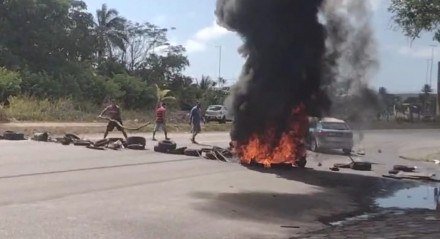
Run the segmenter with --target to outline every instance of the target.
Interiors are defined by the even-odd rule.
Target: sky
[[[218,78],[220,65],[220,75],[231,83],[235,82],[239,77],[244,60],[236,50],[242,45],[242,40],[236,33],[230,32],[216,24],[216,20],[214,15],[216,0],[84,0],[88,6],[88,10],[94,13],[104,2],[110,8],[118,10],[120,15],[132,21],[139,22],[150,22],[159,26],[174,29],[169,32],[169,39],[171,43],[185,46],[191,66],[187,68],[185,73],[193,77],[199,78],[203,75],[208,75],[214,78]],[[419,39],[411,40],[404,36],[392,20],[392,16],[387,10],[391,0],[364,0],[371,2],[373,13],[372,24],[377,42],[378,58],[380,66],[370,81],[370,86],[374,88],[385,87],[391,93],[418,93],[424,84],[429,82],[429,70],[433,49],[432,45],[437,45],[434,49],[434,65],[432,73],[432,87],[436,90],[437,68],[437,63],[440,59],[440,44],[433,41],[433,34],[426,33]]]

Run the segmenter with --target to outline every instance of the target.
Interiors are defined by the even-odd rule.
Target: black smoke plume
[[[217,0],[216,14],[219,24],[237,33],[242,37],[244,44],[240,51],[246,59],[240,79],[227,102],[236,117],[231,135],[233,140],[245,142],[255,133],[263,136],[269,125],[276,126],[275,130],[278,135],[288,130],[291,110],[301,104],[305,104],[308,115],[318,117],[331,115],[350,120],[369,119],[379,106],[376,93],[368,88],[369,81],[378,66],[376,44],[370,23],[372,15],[368,1],[358,0]]]
[[[241,51],[246,60],[239,82],[233,90],[230,100],[235,118],[231,139],[241,142],[246,142],[255,133],[262,135],[269,125],[275,126],[275,132],[278,136],[289,128],[289,120],[292,110],[301,104],[305,105],[309,115],[319,116],[324,113],[328,113],[330,106],[330,102],[326,94],[322,89],[325,52],[325,28],[320,22],[318,16],[323,0],[218,0],[216,12],[219,24],[232,31],[236,32],[243,38],[244,44]]]

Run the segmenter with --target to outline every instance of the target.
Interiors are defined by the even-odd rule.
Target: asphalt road
[[[354,173],[350,171],[337,173],[330,172],[327,168],[335,162],[347,162],[347,157],[335,152],[324,154],[310,153],[308,166],[315,169],[299,170],[266,170],[258,168],[247,168],[237,164],[212,161],[189,157],[158,154],[151,151],[95,151],[80,147],[27,141],[21,142],[0,141],[0,238],[180,238],[287,238],[302,232],[325,227],[317,219],[356,210],[363,199],[359,195],[370,196],[373,192],[390,190],[393,184],[378,178],[390,165],[403,161],[397,157],[401,151],[419,145],[440,144],[438,130],[415,130],[411,131],[373,131],[366,133],[363,140],[358,142],[358,146],[366,151],[368,160],[378,163],[374,172]],[[199,141],[211,145],[226,146],[228,142],[228,133],[211,133],[200,136]],[[171,135],[182,146],[188,145],[189,135]],[[420,164],[430,170],[436,170],[435,166],[428,164]],[[150,150],[154,142],[147,142]],[[363,184],[362,191],[358,185]]]

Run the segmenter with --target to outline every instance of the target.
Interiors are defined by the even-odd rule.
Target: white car
[[[210,106],[209,106],[205,113],[205,120],[208,122],[213,121],[217,121],[220,123],[226,123],[226,121],[230,121],[233,119],[231,118],[226,107],[222,105],[212,105]]]
[[[333,118],[324,118],[318,121],[314,121],[310,122],[309,134],[308,138],[308,142],[312,151],[318,151],[321,149],[342,149],[345,154],[350,154],[352,150],[354,142],[353,141],[353,132],[345,121]]]

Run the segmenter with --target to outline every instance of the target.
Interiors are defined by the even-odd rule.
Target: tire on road
[[[178,148],[174,150],[172,150],[169,152],[170,154],[179,155],[184,155],[185,151],[187,148],[188,147],[181,147],[183,148]]]
[[[132,145],[143,145],[144,148],[146,145],[146,139],[143,137],[138,137],[134,136],[132,137],[128,137],[126,143],[127,146]]]
[[[202,153],[201,150],[190,149],[186,149],[184,152],[185,155],[188,156],[196,157],[200,157]]]
[[[25,140],[24,134],[20,133],[18,133],[11,131],[6,131],[5,133],[4,131],[3,138],[6,140],[10,140],[14,141]]]
[[[164,149],[164,150],[170,152],[168,151],[176,150],[177,148],[177,144],[175,142],[168,140],[163,140],[158,143],[158,146]]]
[[[127,148],[133,150],[145,150],[145,145],[139,144],[130,144],[132,145],[127,145]]]
[[[71,139],[72,141],[79,140],[80,140],[80,137],[76,136],[78,135],[72,134],[65,134],[65,137]]]
[[[76,141],[75,141],[72,143],[76,146],[89,146],[93,144],[93,142],[86,140],[78,140]]]

